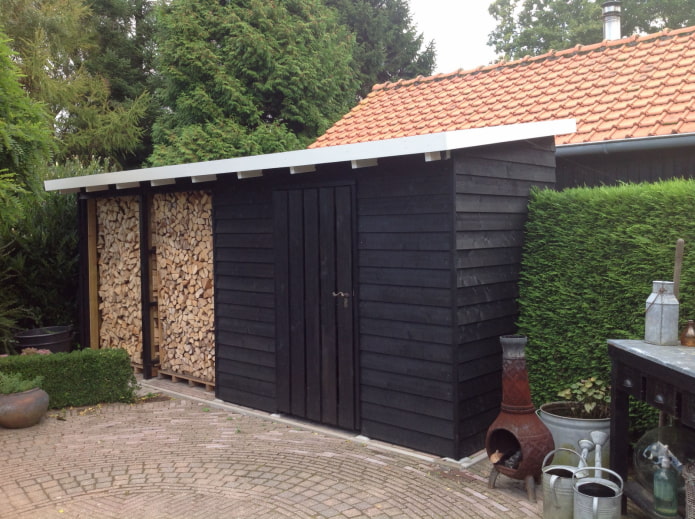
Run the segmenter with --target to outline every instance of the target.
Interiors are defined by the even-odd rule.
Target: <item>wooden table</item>
[[[608,352],[612,359],[611,390],[611,426],[610,459],[611,468],[623,477],[626,482],[623,504],[623,513],[626,509],[626,497],[630,499],[648,513],[652,508],[651,495],[635,483],[626,483],[629,463],[628,456],[629,396],[642,401],[674,417],[687,427],[695,428],[695,347],[667,346],[652,345],[639,340],[608,340]]]

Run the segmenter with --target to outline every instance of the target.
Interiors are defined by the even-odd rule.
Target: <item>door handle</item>
[[[345,292],[339,291],[341,292],[335,292],[335,291],[331,293],[334,297],[338,297],[338,296],[342,297],[346,297],[346,298],[350,296],[350,294]]]

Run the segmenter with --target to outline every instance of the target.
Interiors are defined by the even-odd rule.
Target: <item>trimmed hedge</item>
[[[11,373],[20,373],[26,377],[31,378],[40,375],[44,379],[41,386],[50,396],[49,407],[56,408],[91,405],[110,402],[132,402],[135,398],[136,382],[128,355],[124,349],[114,349],[98,350],[86,349],[69,353],[56,353],[48,355],[18,355],[0,358],[0,371]]]
[[[535,405],[559,399],[556,393],[575,381],[592,376],[610,381],[610,361],[607,351],[606,339],[643,339],[645,302],[652,289],[652,280],[673,280],[675,249],[677,238],[685,239],[685,250],[680,287],[680,314],[682,327],[688,318],[695,317],[695,180],[670,180],[651,184],[630,184],[608,187],[568,189],[564,191],[536,190],[531,196],[522,264],[519,301],[520,313],[518,324],[519,332],[528,336],[527,357],[531,387]],[[645,427],[653,418],[642,407],[638,417]]]

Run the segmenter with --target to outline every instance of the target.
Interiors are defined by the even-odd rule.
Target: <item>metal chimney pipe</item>
[[[621,15],[621,2],[618,0],[610,0],[602,3],[603,21],[603,30],[604,40],[616,40],[621,38],[621,29],[620,25]]]

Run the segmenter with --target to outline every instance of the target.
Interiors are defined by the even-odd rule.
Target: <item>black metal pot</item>
[[[20,332],[14,335],[14,337],[17,343],[15,347],[19,354],[24,348],[48,349],[53,353],[70,352],[74,335],[72,325],[67,326],[52,326],[33,329]]]

